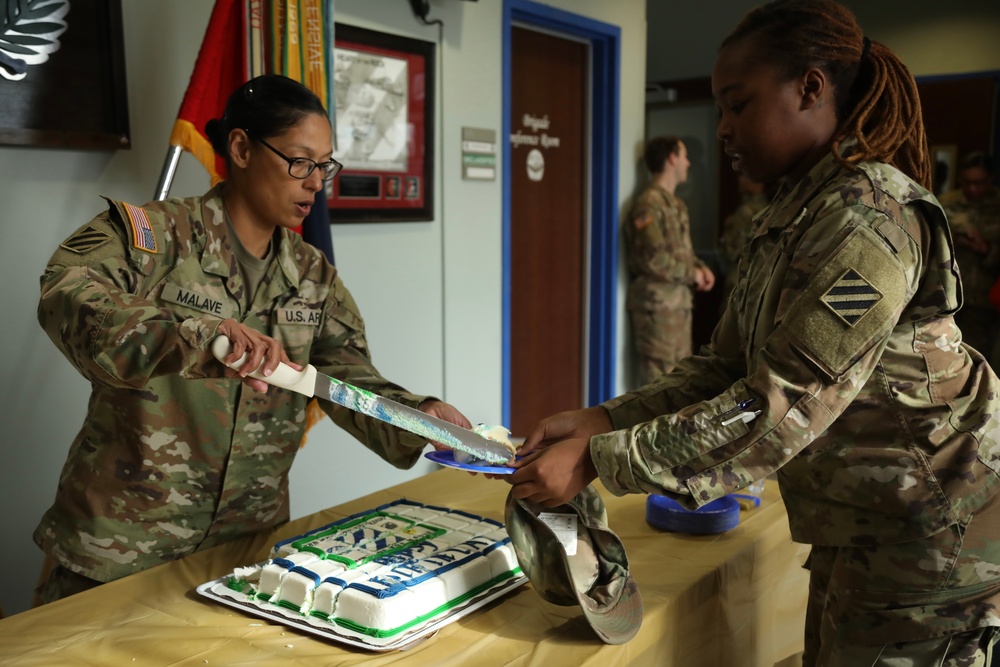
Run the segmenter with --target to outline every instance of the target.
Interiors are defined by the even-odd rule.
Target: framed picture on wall
[[[120,0],[74,0],[70,12],[70,0],[29,1],[25,0],[0,0],[0,72],[0,145],[109,150],[131,147],[126,85],[121,5]]]
[[[424,221],[433,219],[434,44],[337,23],[335,27],[334,73],[335,123],[336,144],[334,156],[345,168],[327,187],[331,223],[360,222]]]

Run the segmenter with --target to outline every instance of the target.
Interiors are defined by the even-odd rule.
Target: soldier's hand
[[[570,500],[598,476],[590,454],[589,438],[573,438],[558,442],[533,453],[514,464],[517,470],[505,478],[513,486],[511,493],[514,497],[528,500],[546,507],[555,507]]]
[[[695,290],[704,292],[711,291],[715,283],[715,277],[713,272],[706,266],[696,268],[695,277]]]
[[[450,404],[434,399],[430,399],[421,403],[417,408],[427,414],[438,418],[466,429],[471,429],[473,424],[456,408]],[[452,449],[440,443],[431,441],[431,445],[439,451]]]
[[[990,245],[985,239],[982,234],[977,228],[970,226],[965,226],[960,231],[956,231],[953,236],[956,243],[970,249],[979,254],[987,254],[990,249]]]
[[[531,432],[521,446],[517,448],[517,455],[525,456],[536,450],[544,448],[562,440],[573,438],[582,438],[588,440],[591,436],[612,431],[614,427],[606,410],[599,406],[573,411],[562,412],[543,419]]]
[[[219,326],[218,333],[226,335],[232,343],[232,352],[223,361],[227,366],[224,376],[239,379],[253,389],[261,393],[266,393],[269,386],[266,382],[248,376],[252,371],[259,368],[265,376],[271,375],[280,363],[284,363],[297,370],[302,370],[302,366],[289,360],[280,342],[233,319],[226,319]],[[239,370],[228,369],[228,364],[237,362],[246,352],[247,358]]]

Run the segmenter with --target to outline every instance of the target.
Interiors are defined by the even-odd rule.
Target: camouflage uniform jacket
[[[627,308],[654,310],[664,308],[690,309],[692,305],[692,290],[696,267],[705,266],[694,253],[691,240],[688,211],[685,202],[654,183],[650,185],[638,195],[623,226],[628,268],[632,279],[627,296]]]
[[[769,204],[768,198],[763,194],[755,194],[746,198],[724,221],[722,233],[719,240],[719,251],[726,263],[727,268],[724,285],[724,293],[727,299],[735,286],[738,273],[738,263],[741,253],[752,235],[755,220],[760,212]]]
[[[828,155],[792,188],[784,185],[754,231],[736,290],[709,344],[699,356],[688,357],[658,382],[604,404],[617,431],[591,438],[591,454],[603,483],[615,493],[667,493],[690,505],[701,505],[777,471],[794,540],[829,546],[893,543],[918,539],[961,522],[997,492],[1000,463],[1000,383],[979,353],[959,344],[952,316],[961,301],[961,284],[953,263],[954,249],[945,218],[934,197],[891,166],[868,162],[849,172]],[[750,421],[730,417],[760,410]]]
[[[954,235],[962,234],[967,227],[973,227],[991,247],[985,255],[956,243],[956,254],[962,277],[966,307],[986,309],[992,314],[995,310],[988,297],[990,290],[1000,276],[1000,190],[994,189],[991,194],[979,201],[970,202],[960,189],[941,194],[940,202],[946,212]]]
[[[371,363],[359,311],[335,270],[318,251],[292,232],[281,230],[274,257],[247,313],[243,311],[243,283],[229,242],[219,189],[200,197],[153,202],[140,209],[109,200],[109,208],[66,240],[52,257],[41,280],[39,322],[56,345],[93,386],[85,423],[71,446],[54,501],[33,535],[40,547],[66,567],[100,581],[113,580],[253,531],[267,530],[289,519],[288,472],[305,431],[307,397],[272,387],[265,396],[221,375],[223,368],[206,351],[222,320],[230,317],[279,340],[292,360],[415,407],[423,400],[382,379]],[[414,465],[426,441],[324,401],[333,420],[384,459],[400,468]]]

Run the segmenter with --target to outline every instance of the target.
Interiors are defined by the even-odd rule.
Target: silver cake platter
[[[274,622],[333,641],[372,651],[383,652],[404,650],[429,637],[445,626],[465,616],[512,591],[528,580],[523,574],[500,583],[462,604],[446,611],[431,619],[422,626],[392,638],[378,638],[363,634],[338,625],[326,622],[318,618],[305,616],[290,609],[273,605],[258,606],[245,594],[231,589],[226,585],[229,575],[202,584],[195,589],[197,593],[207,598],[245,613]]]

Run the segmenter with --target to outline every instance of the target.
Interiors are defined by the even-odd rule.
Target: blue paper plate
[[[740,509],[738,501],[730,496],[724,496],[695,510],[688,510],[672,499],[661,495],[652,494],[647,497],[646,512],[646,522],[657,528],[669,531],[692,534],[715,534],[724,532],[737,526],[740,518]]]
[[[474,464],[457,462],[454,458],[454,452],[451,450],[435,450],[424,455],[424,457],[441,465],[469,471],[496,474],[510,474],[514,472],[515,468],[499,465],[491,465],[487,464],[479,465]]]

